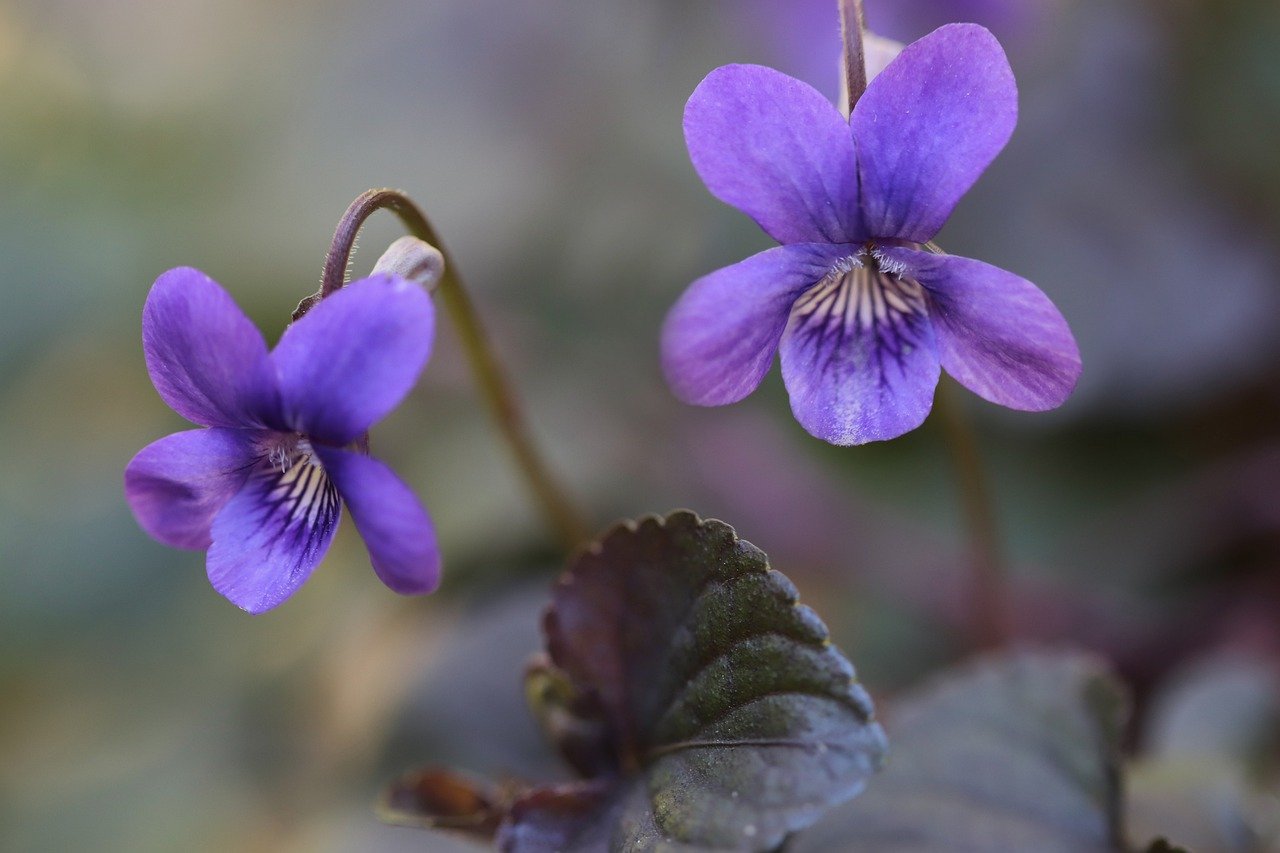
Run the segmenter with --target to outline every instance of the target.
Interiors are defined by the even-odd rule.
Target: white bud
[[[904,49],[905,45],[894,40],[883,37],[871,32],[866,32],[864,38],[864,49],[868,82],[874,80],[897,56]]]
[[[867,80],[868,84],[885,69],[905,47],[902,43],[883,37],[869,31],[864,30],[863,46]],[[841,90],[839,107],[844,115],[849,116],[849,97],[847,75],[840,71]]]
[[[444,273],[445,263],[442,253],[428,243],[416,237],[405,236],[394,241],[373,266],[372,274],[391,274],[410,281],[421,283],[430,291],[436,287]]]

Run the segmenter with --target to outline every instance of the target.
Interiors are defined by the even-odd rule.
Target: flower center
[[[318,467],[319,463],[308,440],[300,434],[280,435],[269,447],[266,456],[271,467],[283,474],[300,464],[308,462]]]
[[[304,521],[313,528],[321,518],[330,519],[337,511],[338,495],[308,439],[301,435],[296,434],[278,437],[266,454],[271,470],[272,481],[267,496],[269,504],[292,522]]]
[[[927,316],[927,311],[924,289],[917,281],[902,276],[887,260],[871,251],[865,251],[838,261],[823,279],[802,294],[793,307],[793,320],[803,324],[839,325],[849,332],[874,328],[896,328],[905,323],[912,323]]]

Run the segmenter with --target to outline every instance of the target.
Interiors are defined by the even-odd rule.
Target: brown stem
[[[842,38],[844,47],[843,62],[848,93],[848,101],[850,114],[869,84],[867,80],[864,40],[865,19],[862,0],[839,0]]]
[[[969,558],[971,569],[969,590],[975,646],[980,649],[996,648],[1006,643],[1011,633],[1007,576],[1002,555],[998,525],[976,437],[964,413],[953,383],[945,378],[938,387],[934,406],[957,477],[960,501],[969,542]]]
[[[324,265],[320,292],[301,303],[293,318],[301,317],[316,301],[332,294],[344,286],[347,271],[359,229],[374,212],[385,209],[395,213],[410,234],[429,243],[442,253],[445,263],[437,292],[458,332],[463,347],[491,413],[512,450],[518,465],[545,518],[566,550],[571,550],[587,538],[587,527],[537,450],[512,388],[496,357],[452,258],[427,218],[405,194],[391,189],[368,190],[353,201],[339,222]]]
[[[997,518],[975,433],[965,415],[954,383],[945,378],[939,383],[934,409],[938,414],[957,477],[965,523],[968,532],[971,570],[970,593],[973,618],[974,643],[980,649],[994,648],[1005,644],[1013,634],[1007,573],[1004,562]],[[931,241],[924,244],[926,250],[939,256],[947,253],[937,244]]]

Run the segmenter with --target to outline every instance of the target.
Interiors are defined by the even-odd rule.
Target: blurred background
[[[771,245],[747,218],[711,198],[688,165],[681,134],[682,104],[705,73],[726,62],[766,62],[834,94],[838,79],[835,0],[375,0],[358,4],[269,0],[0,0],[0,848],[18,851],[455,850],[454,842],[376,823],[370,804],[390,774],[437,761],[497,774],[562,774],[524,713],[519,679],[558,556],[487,420],[449,328],[412,399],[373,432],[377,449],[421,494],[437,522],[447,562],[445,588],[430,599],[400,600],[377,583],[349,521],[315,577],[280,610],[252,619],[217,596],[204,578],[203,554],[166,550],[139,531],[122,499],[122,467],[140,447],[184,426],[152,390],[143,364],[138,320],[150,282],[170,266],[196,265],[226,286],[274,342],[297,301],[314,290],[332,229],[350,199],[371,186],[399,186],[422,204],[448,242],[522,393],[540,441],[596,524],[684,506],[731,523],[795,580],[881,701],[965,655],[965,544],[953,471],[936,422],[890,444],[839,450],[811,438],[792,420],[776,370],[748,401],[720,410],[683,407],[665,390],[657,364],[657,332],[665,311],[692,279]],[[1152,783],[1137,787],[1138,819],[1198,850],[1265,850],[1256,815],[1274,807],[1280,746],[1280,40],[1280,5],[1268,0],[867,0],[871,28],[906,42],[949,20],[978,20],[1002,38],[1021,84],[1021,118],[1015,137],[938,238],[947,250],[997,263],[1038,283],[1063,310],[1080,341],[1086,372],[1075,398],[1048,416],[1005,412],[964,394],[991,480],[1024,638],[1097,650],[1125,676],[1139,704],[1130,743]],[[1169,749],[1224,756],[1211,781],[1163,772]],[[399,231],[383,213],[366,229],[355,271],[362,274]],[[1234,730],[1211,712],[1223,678],[1256,714]]]

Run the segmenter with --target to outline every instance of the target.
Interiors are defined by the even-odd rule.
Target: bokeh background
[[[196,265],[224,284],[274,341],[297,300],[314,290],[331,229],[348,202],[367,187],[396,185],[417,199],[445,237],[521,390],[540,441],[596,524],[684,506],[729,521],[793,577],[882,701],[969,652],[964,593],[966,550],[954,474],[936,422],[892,444],[840,450],[811,439],[791,418],[778,375],[736,407],[695,411],[668,395],[657,367],[657,331],[666,309],[693,278],[770,245],[749,220],[709,197],[688,164],[679,127],[684,100],[707,71],[731,61],[767,62],[834,94],[838,79],[835,0],[374,0],[360,4],[273,0],[0,0],[0,848],[17,851],[455,850],[455,842],[376,823],[370,804],[390,774],[437,761],[500,774],[560,773],[523,711],[519,679],[557,555],[489,423],[449,328],[412,399],[374,432],[378,451],[421,493],[437,522],[448,565],[446,586],[431,599],[399,600],[376,582],[349,522],[314,579],[279,611],[251,619],[208,588],[201,555],[162,548],[137,529],[121,497],[121,468],[141,446],[183,425],[151,389],[142,361],[138,318],[150,282],[169,266]],[[1021,84],[1019,131],[939,238],[950,251],[985,259],[1035,280],[1060,306],[1080,340],[1086,370],[1077,395],[1059,412],[1036,416],[1004,412],[965,395],[994,491],[1024,638],[1097,650],[1125,676],[1139,702],[1130,744],[1152,777],[1150,827],[1202,850],[1268,850],[1256,827],[1276,800],[1280,658],[1280,8],[1274,0],[868,0],[871,27],[907,41],[948,20],[979,20],[1002,37]],[[1161,748],[1218,749],[1215,705],[1269,709],[1272,740],[1220,765],[1212,783],[1160,775]],[[365,232],[357,274],[399,233],[384,213]]]

